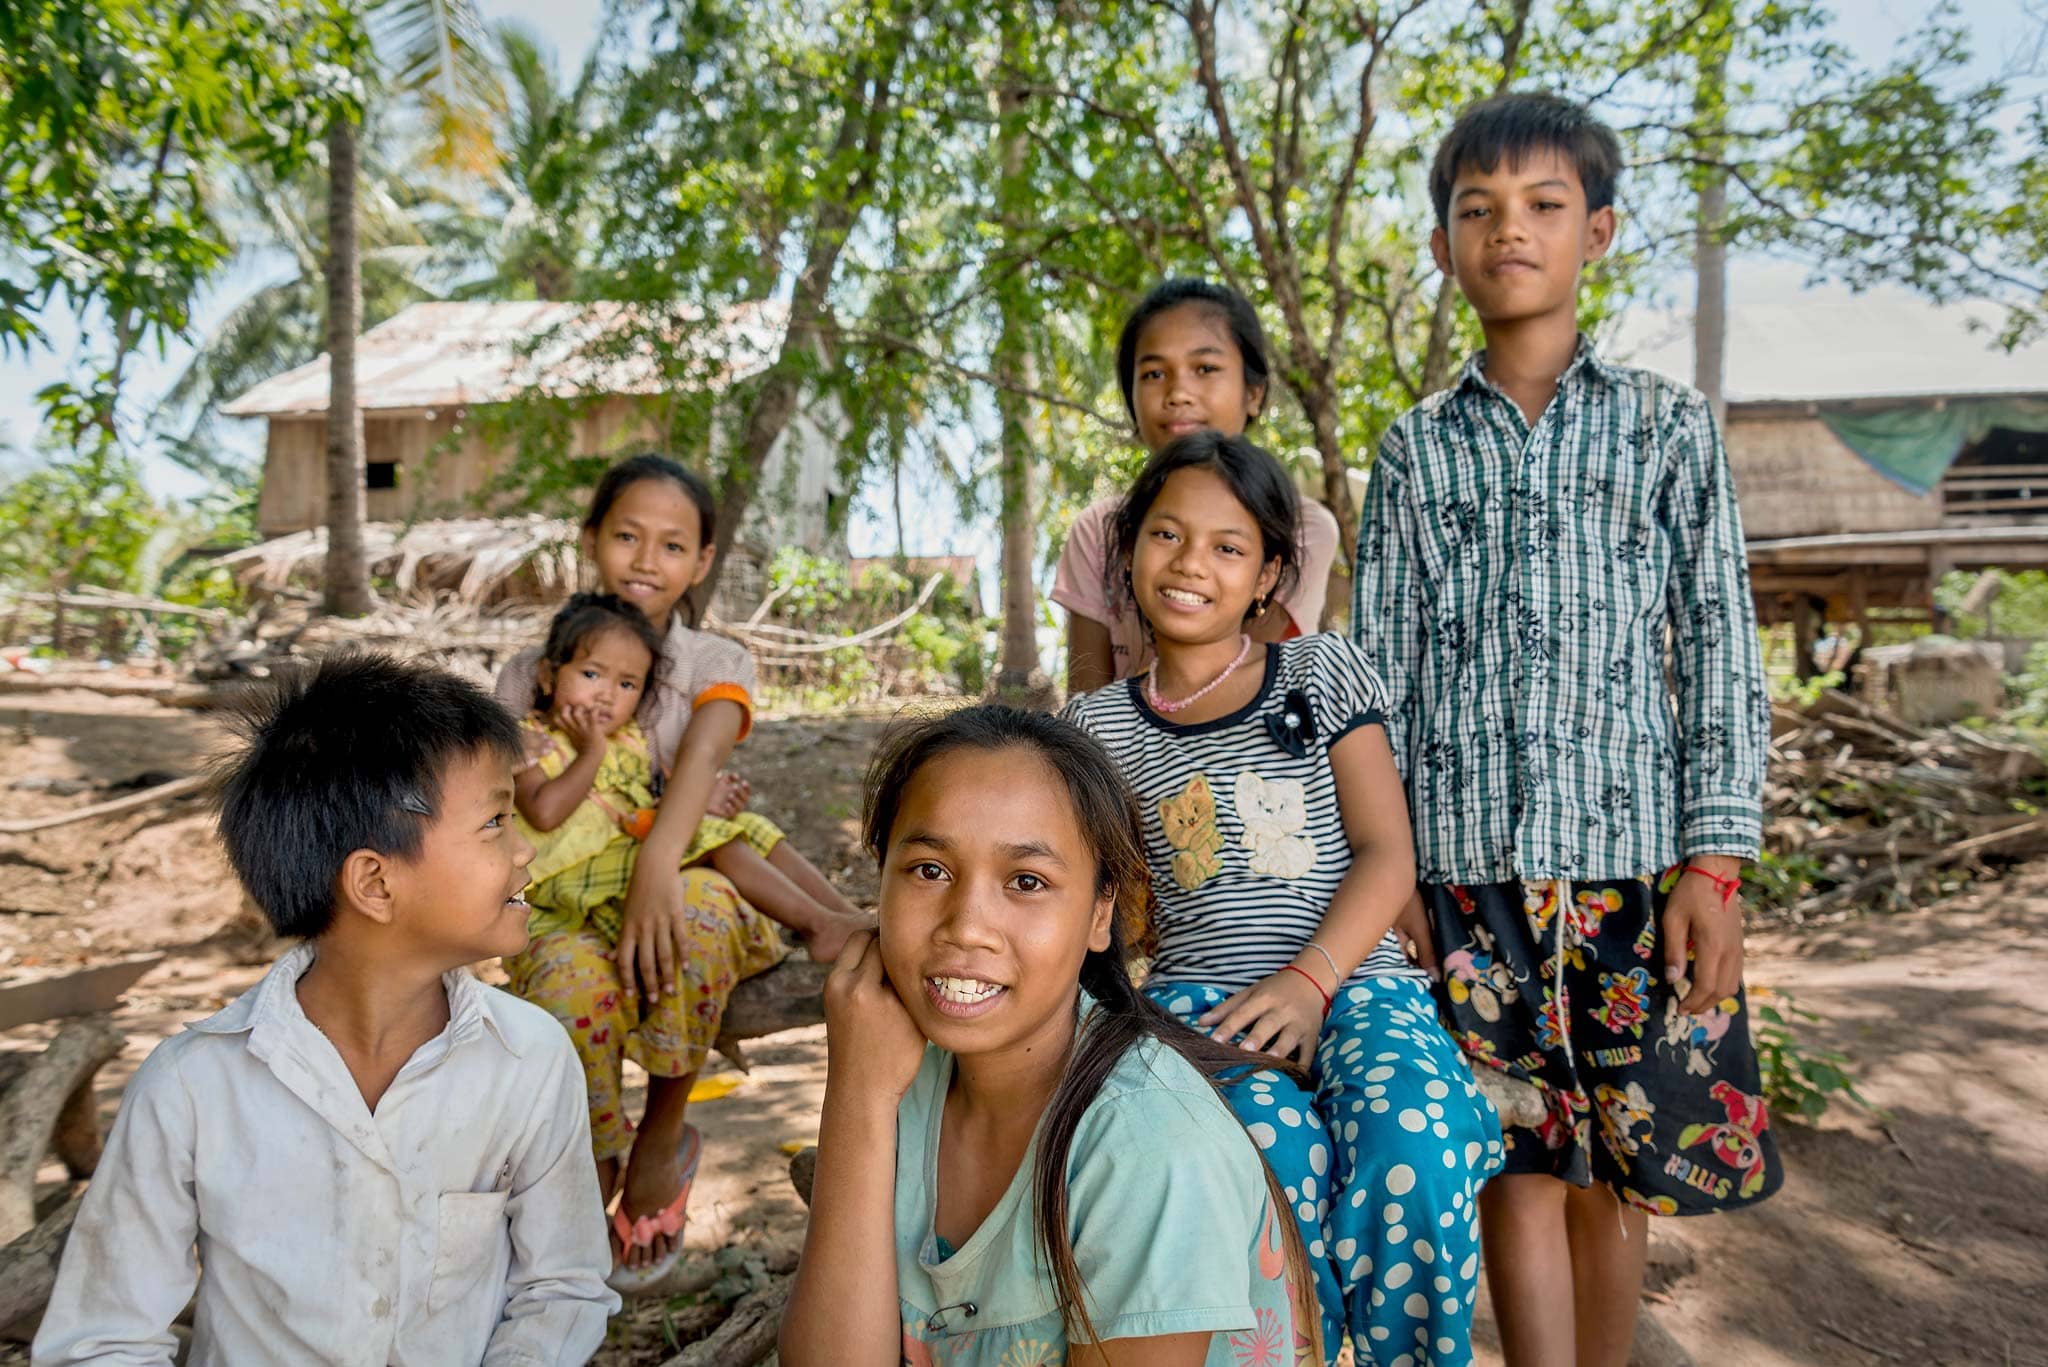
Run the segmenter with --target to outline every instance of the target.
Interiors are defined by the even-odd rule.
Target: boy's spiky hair
[[[1463,110],[1437,149],[1430,176],[1430,192],[1438,228],[1448,227],[1450,201],[1457,174],[1468,166],[1488,174],[1504,162],[1517,166],[1532,152],[1554,151],[1573,164],[1584,189],[1589,213],[1611,206],[1622,163],[1621,147],[1615,133],[1581,105],[1559,96],[1537,92],[1510,92],[1475,103]]]
[[[245,745],[224,761],[218,774],[219,829],[231,866],[280,936],[318,936],[335,917],[335,882],[348,855],[362,848],[402,858],[416,857],[442,797],[442,781],[451,763],[483,750],[497,751],[516,763],[522,753],[517,722],[494,697],[446,671],[373,653],[347,653],[290,673],[252,695],[236,717]]]

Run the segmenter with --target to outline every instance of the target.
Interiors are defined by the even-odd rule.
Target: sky
[[[72,371],[80,362],[78,330],[68,317],[49,317],[45,322],[53,346],[24,358],[16,351],[0,358],[0,446],[28,447],[38,426],[34,391]],[[565,72],[579,64],[597,37],[603,6],[590,0],[481,0],[487,19],[522,22],[556,50]],[[2037,0],[2030,6],[2010,0],[1958,0],[1960,19],[1970,27],[1978,57],[1976,76],[1994,75],[2043,26]],[[1927,0],[1836,0],[1837,37],[1866,62],[1879,60],[1924,17]],[[974,553],[992,567],[996,533],[988,526],[962,527],[950,500],[931,489],[911,490],[919,515],[914,521],[932,541],[911,551]],[[200,302],[194,322],[199,336],[216,325],[236,301],[280,272],[278,260],[258,255],[237,263]],[[130,361],[131,393],[152,397],[163,390],[190,355],[190,344],[174,344],[165,358],[150,351]],[[1783,263],[1736,260],[1730,270],[1731,303],[1739,310],[1744,293],[1781,289],[1787,277]],[[886,553],[894,549],[894,526],[858,504],[850,533],[855,554]],[[161,460],[150,460],[145,473],[152,487],[167,497],[188,497],[199,492],[199,481]],[[2048,90],[2048,75],[2038,70],[2018,85],[2023,94]],[[1671,297],[1689,300],[1692,288],[1682,272],[1671,280]],[[261,448],[258,424],[248,422],[246,440],[251,451]],[[885,508],[887,491],[875,490],[865,502]]]

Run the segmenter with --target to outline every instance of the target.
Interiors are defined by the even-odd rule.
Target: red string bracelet
[[[1329,1014],[1332,1004],[1332,999],[1330,994],[1324,990],[1313,976],[1292,963],[1283,966],[1283,971],[1293,972],[1310,982],[1325,1004],[1325,1014]]]
[[[1721,892],[1724,908],[1740,891],[1743,882],[1739,876],[1720,876],[1705,868],[1694,864],[1685,864],[1682,869],[1682,873],[1696,874],[1709,880]]]

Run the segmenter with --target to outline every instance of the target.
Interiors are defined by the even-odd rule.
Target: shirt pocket
[[[501,1255],[509,1238],[506,1213],[509,1192],[446,1192],[439,1197],[436,1252],[428,1298],[429,1313],[440,1313],[470,1295],[487,1279],[502,1280]]]

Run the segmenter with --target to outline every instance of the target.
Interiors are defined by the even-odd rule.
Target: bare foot
[[[826,918],[819,926],[798,935],[812,961],[822,964],[832,963],[856,931],[874,931],[877,927],[876,917],[870,913],[851,916],[828,913]]]
[[[734,818],[748,807],[752,792],[751,784],[744,778],[726,771],[720,771],[715,777],[706,808],[708,814],[727,819]]]
[[[624,1192],[621,1208],[629,1224],[645,1217],[656,1216],[675,1199],[682,1186],[681,1157],[676,1146],[652,1145],[637,1141],[626,1164],[620,1188]],[[656,1233],[647,1247],[627,1247],[621,1250],[621,1261],[626,1267],[643,1268],[659,1262],[681,1243],[681,1230],[674,1236]]]

